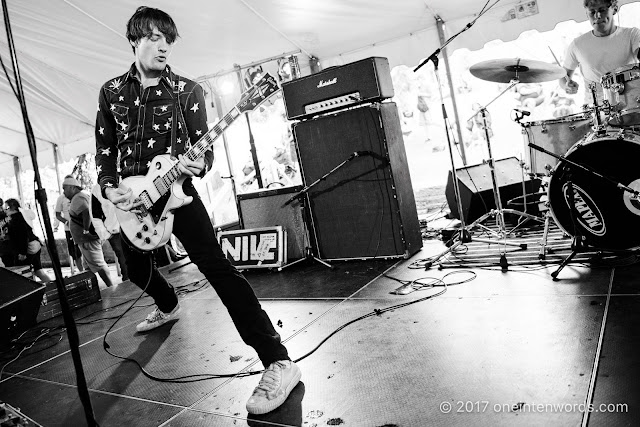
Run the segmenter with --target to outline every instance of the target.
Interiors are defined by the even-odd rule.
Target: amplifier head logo
[[[319,84],[318,82],[317,88],[320,88],[336,84],[337,82],[337,77],[332,78],[334,79],[326,80],[320,80]]]
[[[285,234],[282,226],[260,228],[219,232],[218,237],[221,248],[228,260],[235,266],[242,269],[249,268],[260,268],[279,267],[286,264]]]

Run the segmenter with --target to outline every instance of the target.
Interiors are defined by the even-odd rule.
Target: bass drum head
[[[571,236],[575,236],[574,227],[569,207],[569,191],[568,180],[573,183],[576,226],[585,243],[597,249],[611,251],[630,250],[640,248],[640,201],[634,199],[630,193],[616,187],[616,184],[574,166],[564,161],[560,161],[554,170],[549,182],[548,193],[551,214],[560,228]],[[596,172],[626,186],[640,191],[640,135],[632,132],[625,132],[622,139],[614,131],[603,136],[595,138],[588,137],[574,145],[564,156],[569,160],[592,169]]]

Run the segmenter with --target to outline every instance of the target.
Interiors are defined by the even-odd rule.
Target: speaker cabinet
[[[459,186],[462,208],[462,212],[465,223],[473,222],[492,209],[496,208],[490,169],[488,164],[480,164],[456,169]],[[495,161],[496,179],[498,185],[502,207],[520,210],[524,210],[523,204],[522,169],[516,156]],[[540,197],[538,193],[541,183],[540,179],[530,179],[525,173],[525,188],[528,206],[527,212],[534,215],[540,212],[536,204]],[[449,208],[453,217],[461,219],[455,198],[455,193],[451,172],[449,172],[445,193]],[[507,205],[508,200],[519,198],[518,203]]]
[[[325,259],[341,259],[387,257],[409,257],[422,247],[422,241],[414,196],[400,126],[396,103],[380,103],[315,118],[294,124],[293,129],[305,185],[312,185],[308,193],[308,197],[315,242],[319,257]]]
[[[297,200],[285,205],[288,200],[302,189],[302,185],[293,187],[280,188],[237,195],[241,225],[245,229],[249,229],[274,226],[282,226],[287,236],[287,256],[288,262],[305,256],[305,230],[302,215],[301,203]]]
[[[40,306],[45,292],[45,284],[36,282],[10,270],[0,267],[0,343],[6,343],[35,324]]]

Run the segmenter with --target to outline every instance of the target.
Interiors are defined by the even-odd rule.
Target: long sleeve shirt
[[[204,92],[201,86],[195,82],[173,73],[168,65],[162,72],[157,85],[144,88],[137,76],[137,71],[134,63],[127,73],[107,81],[102,87],[99,94],[95,133],[96,143],[96,164],[98,179],[103,195],[106,188],[115,188],[119,185],[118,172],[121,178],[146,174],[154,156],[171,153],[171,132],[174,103],[174,84],[177,88],[180,107],[178,111],[178,127],[176,131],[176,155],[185,153],[208,132]],[[202,175],[212,167],[213,151],[208,149],[205,153],[205,168]]]

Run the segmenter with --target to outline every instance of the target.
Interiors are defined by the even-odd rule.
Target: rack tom
[[[609,113],[608,122],[609,126],[623,127],[640,125],[640,65],[636,64],[622,67],[604,75],[601,79],[601,83],[603,90],[604,100],[608,102],[611,108]]]
[[[559,118],[547,120],[526,122],[522,124],[526,132],[528,142],[535,144],[555,154],[563,155],[577,142],[590,132],[592,127],[592,117],[590,113],[580,113]],[[557,159],[547,154],[531,148],[528,151],[529,160],[527,158],[531,172],[540,175],[547,175],[553,168],[558,163]]]

